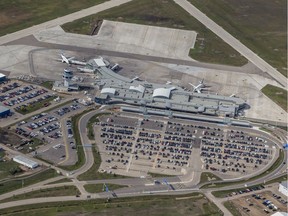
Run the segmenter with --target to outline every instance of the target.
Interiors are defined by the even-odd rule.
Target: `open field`
[[[46,180],[50,178],[56,177],[58,175],[55,170],[49,169],[46,170],[35,174],[33,174],[33,175],[21,178],[10,180],[3,182],[0,183],[0,194],[3,194],[11,191],[16,190],[24,186],[24,187]]]
[[[219,216],[224,214],[212,203],[205,198],[202,194],[196,193],[179,196],[150,196],[126,198],[121,198],[113,199],[108,202],[106,200],[100,199],[85,201],[75,201],[52,203],[48,203],[33,205],[15,207],[7,209],[0,210],[0,214],[12,216],[21,215],[40,215],[44,213],[49,216],[62,214],[62,216],[81,215],[91,216],[97,214],[97,216],[112,215],[135,215],[136,212],[138,216],[144,216],[148,215],[155,216],[164,216],[208,215]]]
[[[85,190],[89,193],[99,193],[105,191],[105,187],[104,189],[103,184],[86,184],[88,185],[84,185]],[[109,191],[111,191],[121,188],[125,187],[127,186],[112,184],[106,184],[107,188],[108,186]]]
[[[224,201],[224,206],[230,211],[233,216],[240,216],[243,214],[240,214],[240,213],[235,207],[231,201],[226,201],[225,203]]]
[[[68,196],[72,196],[76,195],[80,193],[76,186],[63,186],[61,187],[59,187],[44,189],[37,190],[32,192],[26,193],[19,195],[13,196],[13,197],[2,200],[1,199],[2,204],[3,202],[7,202],[19,200],[35,198],[46,197]]]
[[[192,30],[198,33],[196,41],[195,48],[191,50],[190,55],[194,59],[205,62],[224,64],[229,64],[239,66],[243,65],[248,61],[238,53],[234,49],[224,42],[208,29],[171,0],[164,1],[152,0],[133,0],[133,1],[111,9],[68,23],[62,26],[65,31],[83,34],[90,34],[91,30],[91,25],[93,26],[97,20],[102,20],[102,19],[132,23],[174,28],[186,30]]]
[[[275,0],[271,1],[251,0],[237,1],[239,0],[219,0],[221,1],[204,0],[200,1],[196,0],[189,0],[193,5],[197,7],[209,17],[238,39],[279,71],[284,75],[287,76],[287,22],[286,18],[287,14],[287,1],[283,0],[277,1]]]
[[[15,169],[15,168],[19,167],[19,164],[11,160],[5,160],[4,158],[4,161],[0,161],[0,180],[10,177],[12,177],[11,173],[10,172],[11,169]],[[0,158],[4,157],[3,156],[2,152],[4,151],[0,151]]]
[[[88,7],[93,6],[100,3],[105,2],[105,0],[81,0],[83,1],[75,0],[63,0],[59,1],[55,0],[46,1],[28,0],[16,0],[12,1],[8,0],[2,0],[0,3],[0,17],[1,21],[0,26],[0,36],[20,30],[43,22],[62,16],[69,14]]]
[[[261,90],[264,94],[277,104],[283,109],[287,112],[288,111],[287,102],[287,90],[285,91],[284,89],[274,86],[268,84]]]

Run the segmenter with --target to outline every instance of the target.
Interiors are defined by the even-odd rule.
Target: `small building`
[[[284,181],[280,183],[279,186],[279,192],[280,192],[286,196],[287,198],[288,196],[288,181]]]
[[[0,104],[0,118],[7,117],[10,113],[10,109]]]
[[[19,155],[17,157],[16,155],[13,159],[13,161],[14,161],[29,168],[33,169],[39,166],[40,165],[36,162],[29,159],[23,156]]]
[[[6,79],[7,79],[5,74],[1,73],[0,74],[0,83],[6,81]]]

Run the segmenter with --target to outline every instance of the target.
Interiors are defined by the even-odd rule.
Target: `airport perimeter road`
[[[0,45],[3,44],[13,41],[18,39],[35,33],[44,29],[50,28],[59,25],[79,19],[83,17],[87,16],[106,10],[110,8],[115,7],[120,5],[132,1],[130,0],[110,0],[110,1],[85,9],[79,11],[74,13],[69,14],[65,16],[54,19],[25,29],[0,37]]]
[[[190,14],[203,24],[209,29],[222,39],[236,50],[245,57],[256,66],[264,72],[266,72],[271,76],[284,87],[287,88],[287,78],[266,62],[251,50],[230,34],[199,10],[194,6],[186,0],[173,0]]]

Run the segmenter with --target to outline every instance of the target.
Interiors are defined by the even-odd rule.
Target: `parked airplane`
[[[60,54],[61,58],[62,59],[58,59],[63,63],[65,63],[69,65],[74,64],[78,65],[82,65],[84,66],[88,63],[84,62],[75,60],[72,60],[76,58],[74,57],[67,57],[62,53]]]
[[[191,85],[193,88],[193,92],[196,92],[201,93],[202,90],[207,87],[204,83],[204,79],[203,78],[200,82],[199,80],[199,84],[196,86],[190,83],[188,84]]]
[[[77,69],[81,72],[89,73],[93,73],[95,71],[93,69],[82,67],[77,67]]]
[[[139,80],[140,77],[136,76],[132,79],[132,81]]]
[[[167,81],[166,84],[167,85],[169,85],[173,83],[171,81]]]

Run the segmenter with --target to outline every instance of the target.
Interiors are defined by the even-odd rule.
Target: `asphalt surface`
[[[220,26],[207,16],[186,0],[173,0],[190,14],[203,24],[209,29],[222,39],[228,44],[236,50],[242,55],[255,65],[264,72],[266,72],[284,87],[287,88],[287,78],[260,57],[234,37]]]

